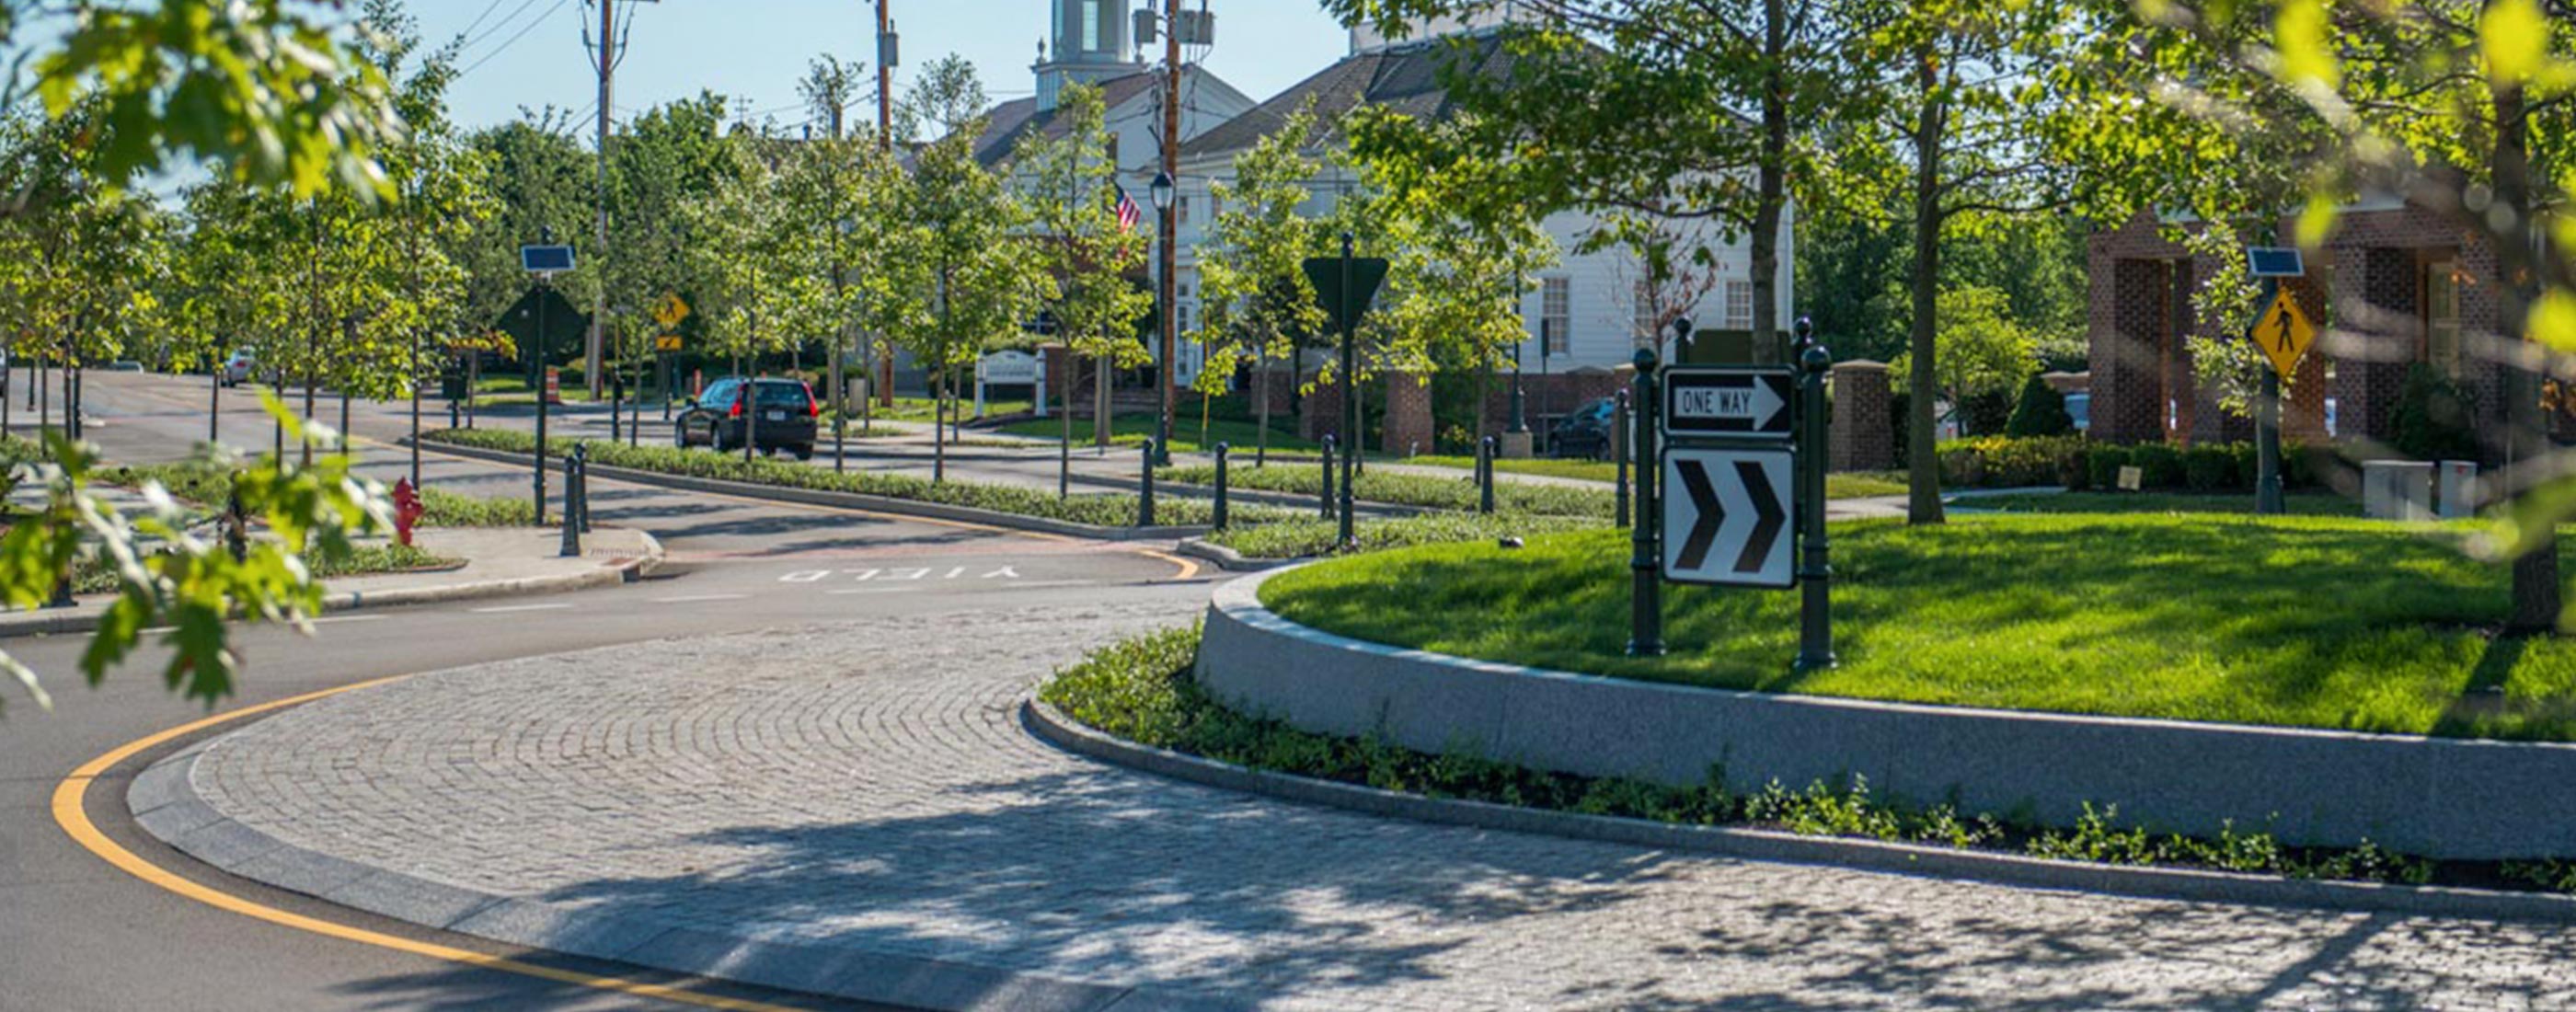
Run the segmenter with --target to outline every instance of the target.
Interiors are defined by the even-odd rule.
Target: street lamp
[[[1156,210],[1163,252],[1157,285],[1159,346],[1160,354],[1157,378],[1159,410],[1155,448],[1156,464],[1168,464],[1176,370],[1176,288],[1174,246],[1176,239],[1176,221],[1171,212],[1174,201],[1175,182],[1169,171],[1159,173],[1149,186],[1150,201]]]

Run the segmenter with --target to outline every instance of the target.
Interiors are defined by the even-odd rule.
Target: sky
[[[614,105],[620,121],[667,101],[715,90],[791,127],[806,120],[795,86],[811,59],[822,52],[867,63],[873,109],[874,0],[621,0],[617,18],[633,18],[627,59],[616,69]],[[427,44],[436,45],[466,34],[461,66],[470,68],[450,92],[455,121],[468,128],[506,122],[524,107],[556,106],[587,117],[597,91],[581,32],[586,20],[595,34],[598,11],[593,0],[406,0]],[[895,90],[900,98],[914,70],[945,54],[957,53],[976,63],[987,92],[997,102],[1032,92],[1031,64],[1048,23],[1050,0],[892,0],[891,14],[902,41]],[[1348,33],[1310,0],[1206,0],[1217,21],[1217,43],[1204,59],[1207,68],[1256,100],[1267,99],[1346,54]]]

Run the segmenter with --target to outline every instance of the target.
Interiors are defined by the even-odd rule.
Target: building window
[[[2447,253],[2427,261],[2423,290],[2424,360],[2445,375],[2456,376],[2460,373],[2461,329],[2459,311],[2460,276],[2456,258]]]
[[[1635,335],[1640,341],[1660,340],[1660,320],[1657,312],[1652,286],[1645,281],[1636,282],[1633,289],[1633,327]]]
[[[1542,284],[1541,328],[1544,341],[1542,355],[1564,355],[1569,350],[1571,312],[1569,279],[1564,277],[1547,277]]]
[[[1176,213],[1176,225],[1181,226],[1188,225],[1190,218],[1190,198],[1184,194],[1177,196],[1175,201]]]
[[[1082,49],[1085,54],[1102,52],[1101,27],[1101,0],[1085,0],[1081,5],[1081,30]]]
[[[1728,281],[1725,287],[1725,330],[1748,331],[1752,329],[1754,313],[1754,296],[1753,285],[1748,281]]]

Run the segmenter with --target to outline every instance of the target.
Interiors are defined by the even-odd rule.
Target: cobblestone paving
[[[1261,800],[1123,771],[1057,752],[1022,733],[1011,706],[1029,683],[1096,642],[1189,617],[1187,611],[1122,607],[918,618],[602,650],[456,671],[344,695],[261,722],[219,743],[197,769],[209,803],[287,842],[455,884],[571,905],[651,912],[734,933],[808,940],[1307,1008],[1807,1009],[1812,1008],[2576,1008],[2576,932],[2540,927],[2135,900],[1736,860],[1402,822]]]

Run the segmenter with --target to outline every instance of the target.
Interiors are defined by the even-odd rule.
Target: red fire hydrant
[[[392,491],[397,542],[406,547],[413,546],[413,532],[417,523],[426,512],[420,496],[407,479],[399,479]]]

